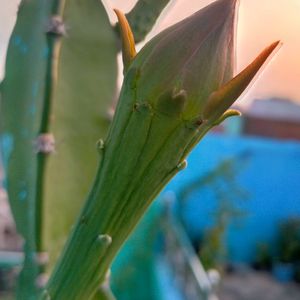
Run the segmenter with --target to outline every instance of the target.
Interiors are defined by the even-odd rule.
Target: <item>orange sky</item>
[[[266,46],[273,41],[279,39],[283,41],[283,46],[271,61],[254,85],[250,92],[243,98],[242,103],[247,105],[250,99],[257,97],[263,98],[272,96],[292,98],[300,103],[300,0],[240,0],[237,52],[237,59],[238,63],[237,67],[238,71],[248,63]],[[209,3],[214,2],[210,0],[175,0],[170,6],[167,11],[160,19],[159,25],[154,29],[157,31],[169,25],[194,12]],[[8,24],[12,24],[12,16],[14,13],[16,0],[0,0],[0,65],[3,64],[4,50],[4,46],[6,38],[10,29]],[[135,0],[105,0],[108,6],[117,7],[126,12],[133,6]]]

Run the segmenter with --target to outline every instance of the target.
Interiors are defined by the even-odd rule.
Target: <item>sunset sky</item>
[[[300,0],[240,0],[238,31],[237,48],[237,71],[240,70],[256,56],[262,49],[273,41],[280,39],[283,43],[282,47],[273,58],[253,87],[242,100],[242,103],[248,105],[253,98],[282,97],[291,99],[300,102]],[[160,30],[198,10],[209,3],[214,2],[211,0],[174,0],[160,19],[152,35]],[[9,33],[13,24],[13,20],[17,5],[18,0],[0,0],[0,67],[3,66],[6,45]],[[133,6],[136,1],[132,0],[106,0],[107,7],[116,7],[126,12]]]

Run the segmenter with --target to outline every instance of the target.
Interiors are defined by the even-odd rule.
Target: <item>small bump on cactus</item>
[[[156,110],[167,115],[172,116],[180,116],[184,110],[187,100],[187,93],[185,90],[181,90],[177,92],[173,89],[174,90],[169,90],[159,96],[158,101],[156,106]]]

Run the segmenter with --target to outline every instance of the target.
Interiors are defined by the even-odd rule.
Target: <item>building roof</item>
[[[272,119],[285,121],[298,122],[300,123],[300,105],[293,101],[289,99],[278,98],[274,97],[269,99],[255,99],[250,107],[244,113],[245,115],[264,118],[267,119]]]

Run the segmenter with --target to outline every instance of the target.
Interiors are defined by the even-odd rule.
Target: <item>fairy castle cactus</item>
[[[120,11],[115,10],[119,21],[119,32],[121,36],[124,67],[124,81],[115,114],[106,139],[97,143],[101,159],[97,170],[97,152],[95,148],[96,141],[105,137],[109,122],[107,112],[115,93],[116,72],[117,36],[109,23],[103,5],[97,0],[50,1],[42,0],[23,0],[20,6],[17,23],[11,39],[7,58],[5,79],[1,86],[2,102],[2,123],[1,144],[5,159],[6,185],[18,229],[26,241],[24,267],[19,286],[18,299],[36,299],[38,291],[36,284],[42,281],[44,251],[48,251],[53,264],[95,175],[94,183],[63,251],[43,292],[43,299],[90,299],[98,293],[98,298],[109,298],[103,289],[98,292],[112,261],[126,239],[153,200],[168,181],[186,166],[185,157],[208,131],[228,117],[240,114],[228,108],[242,93],[278,44],[277,42],[268,47],[241,73],[233,78],[235,17],[236,0],[219,0],[157,35],[136,55],[134,35],[129,24],[132,24],[140,41],[150,29],[161,11],[169,1],[163,0],[148,1],[140,0],[126,18]]]

